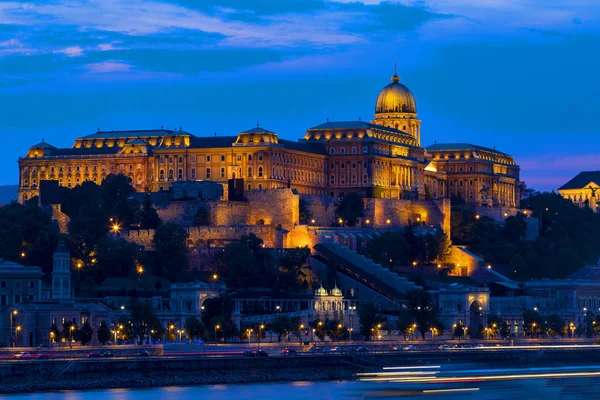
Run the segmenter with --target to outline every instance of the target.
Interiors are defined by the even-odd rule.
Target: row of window
[[[333,146],[329,148],[329,154],[340,154],[346,154],[346,147],[344,146],[337,146],[337,150],[336,151],[336,147]],[[350,149],[350,154],[357,154],[357,147],[353,145]],[[368,146],[363,146],[362,149],[363,153],[368,153]]]
[[[17,289],[21,288],[21,281],[17,280],[15,281],[14,282],[14,288],[18,288]],[[0,281],[0,288],[7,288],[7,281]],[[30,288],[35,288],[35,281],[29,281],[27,287]]]

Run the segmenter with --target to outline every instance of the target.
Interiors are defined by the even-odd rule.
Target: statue
[[[595,195],[596,191],[600,188],[596,187],[595,188],[590,185],[588,188],[591,190],[592,193],[591,196],[593,198],[597,197]]]
[[[486,186],[485,186],[479,191],[481,199],[482,200],[488,200],[489,198],[489,191],[490,187]]]

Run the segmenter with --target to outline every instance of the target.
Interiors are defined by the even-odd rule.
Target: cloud
[[[119,61],[105,61],[101,62],[88,64],[84,67],[91,73],[97,74],[114,73],[126,73],[132,71],[132,65]]]
[[[84,51],[80,46],[68,46],[70,47],[63,48],[56,51],[57,53],[61,53],[69,57],[78,57],[83,55]]]

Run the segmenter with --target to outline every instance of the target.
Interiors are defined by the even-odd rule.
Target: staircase
[[[337,271],[353,279],[375,291],[388,299],[398,302],[405,298],[407,292],[422,288],[386,268],[359,254],[336,242],[330,241],[317,244],[314,248],[327,262],[335,266]]]

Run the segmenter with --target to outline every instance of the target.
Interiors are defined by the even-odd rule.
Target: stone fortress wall
[[[234,240],[238,240],[244,235],[253,233],[262,238],[266,247],[281,248],[292,248],[300,246],[314,246],[319,240],[317,227],[331,227],[335,222],[335,197],[302,195],[315,222],[308,225],[299,224],[299,206],[301,196],[290,189],[268,189],[245,192],[246,201],[192,200],[182,200],[162,201],[155,203],[158,213],[163,222],[175,222],[188,230],[188,244],[190,248],[202,248],[215,247]],[[448,233],[450,228],[450,207],[449,200],[440,200],[434,201],[369,198],[364,200],[365,209],[361,227],[354,228],[383,229],[398,227],[419,222],[428,225],[439,225]],[[153,230],[136,230],[120,233],[127,240],[136,243],[148,249],[152,249]],[[209,210],[211,225],[204,227],[193,227],[193,219],[199,207],[205,207]],[[349,230],[353,228],[339,228]]]

